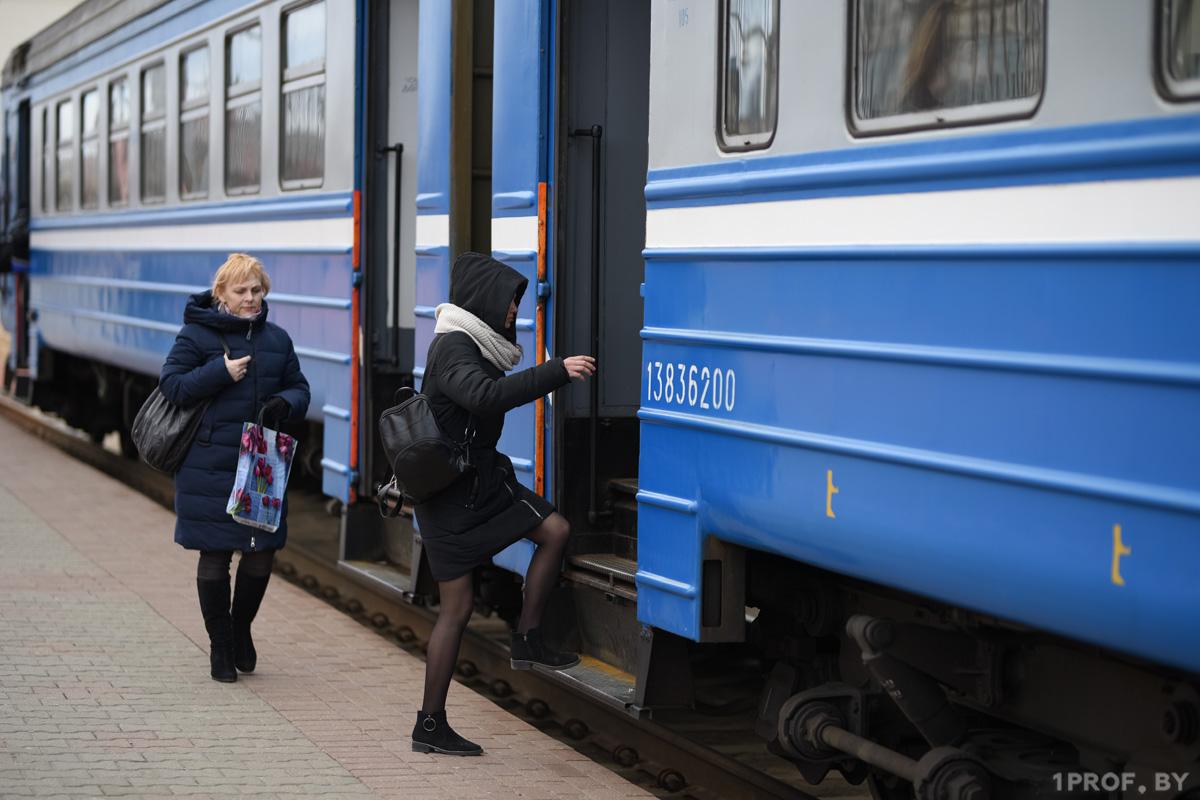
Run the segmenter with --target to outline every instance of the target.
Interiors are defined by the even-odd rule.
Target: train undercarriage
[[[1189,676],[1002,620],[758,552],[717,545],[722,570],[707,573],[701,597],[713,614],[737,606],[746,615],[744,641],[700,643],[644,626],[637,622],[635,479],[610,481],[604,519],[613,521],[610,532],[580,532],[567,560],[561,594],[544,625],[564,644],[592,657],[559,678],[634,715],[663,720],[682,707],[716,717],[754,712],[753,726],[767,751],[791,764],[807,784],[819,785],[831,771],[867,788],[873,797],[978,800],[998,798],[1200,797],[1200,687]],[[519,578],[490,567],[478,575],[479,609],[515,620],[520,610]],[[389,546],[396,568],[412,570],[403,592],[409,601],[436,603],[415,537]]]

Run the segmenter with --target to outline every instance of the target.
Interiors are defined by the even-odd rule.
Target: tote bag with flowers
[[[274,532],[280,524],[284,494],[296,447],[296,440],[288,435],[265,427],[260,420],[258,424],[246,422],[244,426],[235,482],[226,509],[236,522]]]

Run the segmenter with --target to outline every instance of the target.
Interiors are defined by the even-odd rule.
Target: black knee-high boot
[[[214,580],[197,579],[198,594],[202,613],[210,640],[210,654],[211,676],[214,680],[225,682],[233,682],[237,680],[237,673],[234,664],[232,630],[230,607],[230,580],[227,578]]]
[[[253,672],[256,666],[257,655],[251,635],[250,627],[258,611],[271,575],[251,576],[238,571],[231,612],[232,635],[234,664],[238,670],[248,673]]]

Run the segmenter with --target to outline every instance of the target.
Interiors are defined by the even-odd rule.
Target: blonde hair
[[[246,282],[255,278],[261,283],[264,297],[270,292],[270,280],[264,270],[261,262],[257,259],[248,255],[238,253],[230,255],[228,259],[216,272],[212,287],[213,300],[218,300],[220,296],[228,285]]]

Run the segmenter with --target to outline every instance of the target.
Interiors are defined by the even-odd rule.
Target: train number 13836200
[[[715,410],[723,409],[730,412],[734,409],[736,397],[736,375],[732,369],[726,370],[679,363],[654,362],[647,362],[647,400]]]

